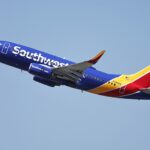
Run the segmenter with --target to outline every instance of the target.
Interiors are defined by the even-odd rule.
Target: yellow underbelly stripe
[[[97,94],[99,94],[111,91],[122,87],[130,83],[131,83],[139,78],[140,78],[146,74],[150,72],[150,66],[147,67],[135,74],[129,75],[122,75],[109,81],[106,83],[96,88],[92,89],[87,92],[89,92]]]

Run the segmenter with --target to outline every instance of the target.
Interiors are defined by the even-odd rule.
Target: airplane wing
[[[88,68],[92,66],[97,63],[100,58],[102,57],[105,52],[105,50],[103,50],[94,57],[91,59],[90,60],[75,64],[63,67],[57,68],[53,68],[53,76],[57,78],[68,80],[73,82],[76,81],[82,77],[84,71]]]

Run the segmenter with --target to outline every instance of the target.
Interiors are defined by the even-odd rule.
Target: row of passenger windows
[[[97,81],[102,82],[103,82],[103,79],[99,78],[98,77],[86,74],[82,75],[86,78],[90,78]],[[108,84],[113,86],[117,87],[121,86],[121,83],[116,81],[109,81]]]
[[[94,80],[100,81],[104,81],[103,80],[95,76],[90,75],[86,74],[84,74],[85,79],[86,78],[90,78]]]

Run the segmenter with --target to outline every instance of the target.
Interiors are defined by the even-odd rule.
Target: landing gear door
[[[1,51],[2,54],[7,54],[10,47],[10,43],[6,42],[5,42]]]

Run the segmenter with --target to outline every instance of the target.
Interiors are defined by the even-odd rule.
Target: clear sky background
[[[65,87],[61,87],[51,88],[32,81],[32,76],[27,73],[5,65],[0,64],[0,83],[0,150],[101,150],[150,150],[150,101],[142,101],[115,99],[95,95]],[[78,62],[89,59],[96,54],[102,49],[106,49],[107,52],[95,67],[102,71],[119,74],[126,73],[134,73],[150,64],[150,2],[147,0],[90,0],[78,0],[74,1],[66,0],[60,1],[42,0],[22,0],[4,1],[0,0],[0,39],[14,42],[31,47]]]

